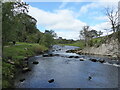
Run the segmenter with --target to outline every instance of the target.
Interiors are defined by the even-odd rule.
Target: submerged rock
[[[40,62],[36,61],[33,61],[33,64],[38,64]]]
[[[104,63],[106,61],[104,60],[99,60],[100,63]]]
[[[70,56],[67,58],[74,58],[74,56]]]
[[[84,61],[84,58],[80,58],[80,61]]]
[[[43,54],[43,57],[48,57],[50,55],[46,54]]]
[[[67,50],[66,53],[74,53],[76,51],[74,50]]]
[[[62,49],[57,49],[60,50]]]
[[[93,78],[90,76],[89,75],[88,80],[91,80]]]
[[[89,59],[93,62],[97,62],[97,60],[95,59]]]
[[[22,82],[26,79],[24,78],[22,79],[18,80],[21,82]]]
[[[54,82],[54,79],[51,79],[47,81],[50,83]]]
[[[43,57],[49,57],[53,56],[53,54],[43,54]]]
[[[79,56],[74,56],[74,58],[79,58]]]

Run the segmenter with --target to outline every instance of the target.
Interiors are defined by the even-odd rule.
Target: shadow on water
[[[15,81],[15,86],[18,88],[117,88],[118,86],[118,68],[120,67],[113,65],[113,63],[118,63],[114,60],[109,60],[109,58],[105,57],[100,57],[80,55],[73,53],[66,53],[66,50],[75,49],[79,47],[69,46],[61,46],[55,45],[49,52],[49,54],[53,54],[54,56],[56,53],[56,56],[44,57],[42,55],[33,57],[29,59],[29,66],[32,67],[32,71],[29,72],[24,74],[20,74],[16,80]],[[101,59],[105,59],[106,62],[104,63],[97,62],[93,62],[90,60],[89,59],[92,58],[96,58],[97,60]],[[39,64],[35,65],[32,64],[33,60],[34,62],[35,60],[39,62]],[[69,58],[69,56],[79,56],[79,58]],[[22,82],[18,81],[22,78],[24,78],[26,79]],[[47,82],[52,79],[54,79],[55,80],[51,83]],[[107,62],[112,62],[112,64],[108,65],[110,64],[104,64]],[[81,61],[83,60],[80,61],[81,58],[85,60]]]

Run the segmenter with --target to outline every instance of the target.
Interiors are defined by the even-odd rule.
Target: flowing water
[[[15,81],[15,86],[18,88],[117,88],[118,86],[118,69],[120,66],[118,62],[118,60],[111,60],[107,57],[99,56],[81,55],[80,55],[73,53],[66,53],[66,50],[69,50],[78,48],[79,47],[69,46],[62,46],[54,45],[52,50],[48,53],[58,54],[57,56],[47,57],[43,57],[42,55],[33,57],[29,59],[29,64],[32,69],[33,70],[24,74],[20,74]],[[91,62],[93,61],[89,60],[90,58],[103,59],[105,60],[105,63],[95,62]],[[37,61],[40,63],[36,65],[34,65],[32,63],[33,61]],[[79,58],[69,58],[69,56],[79,56]],[[54,79],[54,82],[50,83],[47,81],[51,79]],[[23,78],[25,78],[25,81],[21,82],[19,80]],[[84,61],[80,61],[80,58],[84,59]],[[91,80],[89,80],[89,75],[91,78]]]

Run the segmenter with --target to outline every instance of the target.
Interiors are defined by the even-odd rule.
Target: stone
[[[47,81],[50,83],[54,82],[54,79],[51,79]]]
[[[98,61],[95,59],[90,59],[91,61],[96,62]]]
[[[74,56],[74,58],[79,58],[79,56]]]
[[[33,64],[38,64],[40,62],[36,61],[33,61]]]
[[[60,48],[59,50],[61,50]]]
[[[14,62],[9,59],[7,62],[13,65],[15,65],[15,62]]]
[[[67,58],[74,58],[74,56],[70,56]]]
[[[49,56],[53,56],[53,54],[49,54]]]
[[[46,54],[43,54],[43,57],[48,57],[50,55]]]
[[[28,50],[28,48],[24,48],[24,50]]]
[[[104,63],[106,61],[104,60],[99,60],[100,63]]]
[[[24,60],[27,61],[29,59],[26,57],[24,57]]]
[[[22,79],[18,80],[21,82],[22,82],[26,79],[24,78]]]
[[[31,71],[31,69],[27,67],[25,67],[24,69],[23,67],[22,73],[27,73],[25,72]]]
[[[91,80],[93,78],[90,76],[89,75],[88,80]]]
[[[82,58],[80,58],[80,61],[84,61],[84,59]]]

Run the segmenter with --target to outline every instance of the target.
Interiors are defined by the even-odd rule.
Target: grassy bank
[[[62,46],[66,45],[71,46],[76,46],[81,48],[81,49],[85,47],[85,45],[84,41],[76,41],[78,42],[67,44],[58,44],[60,45],[64,45]]]
[[[24,58],[25,58],[36,55],[40,54],[49,49],[44,46],[37,44],[29,43],[25,43],[17,42],[16,45],[12,45],[12,43],[10,43],[6,46],[3,47],[3,63],[2,67],[3,65],[2,69],[3,73],[2,71],[3,77],[3,81],[2,85],[4,89],[5,88],[13,87],[14,78],[16,73],[21,69],[23,68],[24,64]]]

